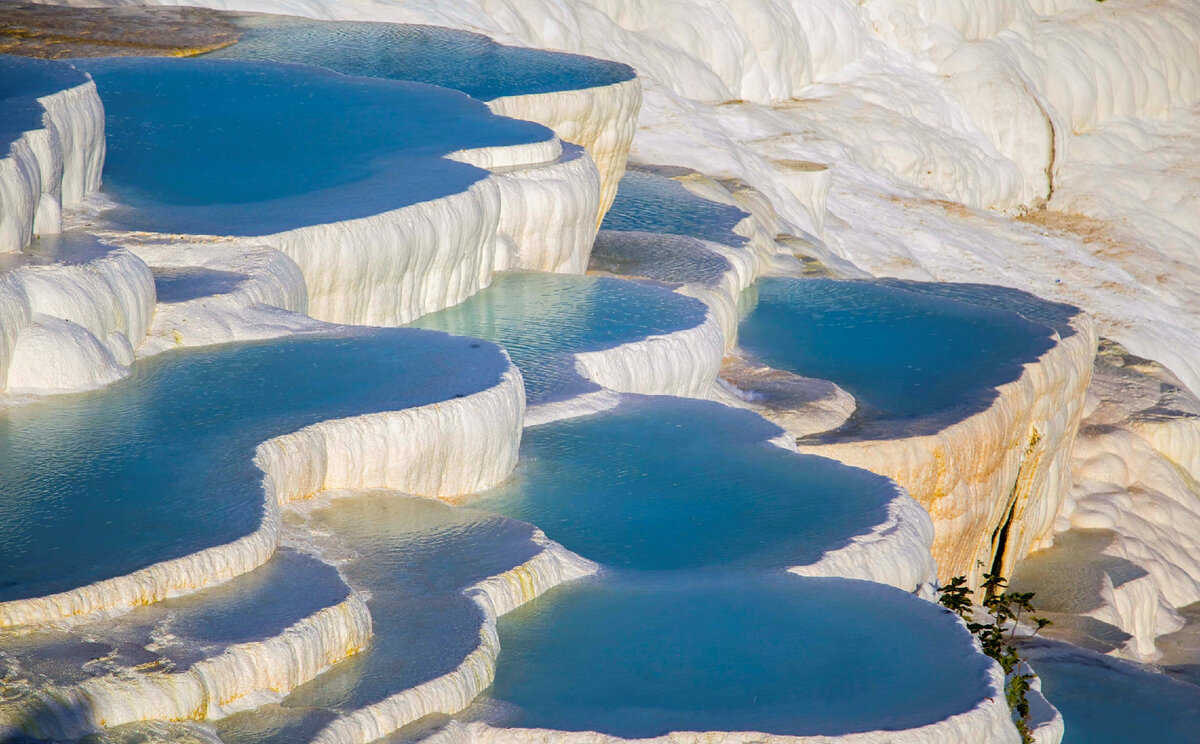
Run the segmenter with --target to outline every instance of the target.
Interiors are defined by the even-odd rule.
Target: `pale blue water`
[[[970,636],[946,610],[890,587],[848,580],[769,576],[759,580],[687,578],[671,577],[651,581],[642,576],[609,576],[561,587],[500,620],[501,651],[492,699],[514,706],[501,722],[506,726],[601,732],[628,738],[654,737],[672,731],[751,731],[792,735],[837,734],[919,726],[967,711],[986,696],[986,659],[975,650]]]
[[[1200,739],[1200,687],[1174,680],[1167,676],[1142,669],[1133,664],[1061,644],[1046,643],[1024,647],[1023,652],[1041,678],[1045,695],[1064,717],[1067,729],[1062,744],[1129,744],[1133,742],[1160,744],[1196,744]]]
[[[670,333],[702,324],[707,311],[703,303],[657,286],[608,278],[546,274],[498,274],[490,287],[460,305],[421,317],[412,326],[487,339],[504,346],[524,376],[528,400],[533,405],[598,388],[582,378],[575,372],[572,354],[614,347],[653,335]]]
[[[306,740],[333,717],[334,711],[359,708],[453,670],[477,647],[482,616],[477,605],[462,594],[461,589],[523,563],[539,551],[531,539],[533,527],[511,520],[383,490],[337,500],[314,516],[314,527],[334,532],[356,556],[342,567],[350,582],[369,591],[374,633],[370,647],[295,692],[265,715],[256,712],[229,718],[219,724],[224,742],[292,742]]]
[[[738,329],[741,346],[766,364],[798,374],[832,380],[856,397],[861,419],[902,421],[913,429],[910,433],[981,410],[994,400],[996,386],[1018,379],[1024,363],[1032,362],[1052,346],[1052,331],[1015,313],[944,296],[940,285],[905,284],[821,279],[767,278],[759,281],[749,292],[757,292],[757,303]],[[937,422],[917,421],[937,414]],[[964,288],[957,297],[970,297]]]
[[[602,224],[602,229],[617,231],[636,231],[679,235],[708,240],[732,246],[741,246],[747,243],[745,238],[732,232],[733,228],[750,214],[736,207],[707,200],[689,191],[679,182],[663,175],[631,169],[622,177],[616,197]]]
[[[553,135],[544,126],[493,116],[485,105],[456,91],[413,83],[344,76],[316,67],[224,60],[124,58],[75,61],[94,76],[105,108],[108,150],[104,173],[105,190],[124,204],[108,216],[133,228],[169,232],[245,235],[262,235],[315,224],[362,217],[463,191],[487,172],[442,157],[455,150],[543,141]]]
[[[238,43],[207,55],[214,58],[261,59],[317,65],[346,74],[420,82],[456,89],[483,101],[505,96],[551,92],[609,85],[636,77],[630,66],[584,56],[501,45],[484,36],[454,29],[405,24],[313,21],[291,17],[247,15],[234,19],[242,35]]]
[[[262,441],[318,421],[437,402],[490,387],[498,382],[507,364],[498,348],[473,340],[405,329],[393,329],[340,337],[309,337],[171,353],[135,365],[133,377],[95,393],[63,396],[0,412],[0,477],[0,601],[62,591],[229,541],[253,531],[260,523],[262,506],[261,473],[251,464],[255,446]]]
[[[815,562],[824,552],[866,532],[886,518],[886,505],[894,496],[894,487],[888,479],[823,458],[797,455],[768,443],[781,430],[753,413],[703,401],[666,397],[628,397],[617,409],[581,418],[566,420],[525,430],[517,474],[510,482],[471,502],[472,507],[497,511],[535,524],[568,549],[608,566],[661,570],[705,567],[775,569]]]
[[[0,155],[7,156],[11,145],[24,132],[42,128],[44,109],[36,99],[86,82],[86,76],[66,63],[0,54]]]

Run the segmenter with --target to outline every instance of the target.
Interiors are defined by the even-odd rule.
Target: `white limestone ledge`
[[[10,75],[19,80],[34,77],[56,78],[61,86],[60,90],[34,98],[17,95],[4,101],[0,111],[0,130],[17,121],[39,122],[34,127],[18,133],[0,160],[0,254],[21,251],[36,235],[58,233],[63,209],[75,206],[88,194],[99,188],[105,150],[103,108],[94,83],[89,76],[62,62],[5,57],[0,62],[0,74]]]

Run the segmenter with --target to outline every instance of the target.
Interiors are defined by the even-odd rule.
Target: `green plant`
[[[1032,603],[1034,593],[1008,592],[1008,581],[998,574],[985,573],[980,587],[984,594],[982,605],[990,622],[977,622],[971,591],[964,576],[953,577],[941,590],[939,603],[960,616],[966,623],[969,630],[978,639],[985,654],[998,662],[1006,675],[1005,698],[1014,715],[1014,722],[1025,744],[1032,744],[1034,740],[1029,723],[1030,710],[1027,695],[1035,675],[1027,671],[1014,644],[1017,627],[1023,615],[1036,626],[1033,636],[1049,625],[1052,621],[1033,615],[1036,611]],[[1006,631],[1005,626],[1010,624],[1012,628]]]

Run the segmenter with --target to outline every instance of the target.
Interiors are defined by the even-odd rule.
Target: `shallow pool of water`
[[[456,150],[544,141],[554,135],[540,125],[493,116],[485,105],[456,91],[413,83],[344,76],[318,67],[229,60],[122,58],[75,61],[94,77],[105,109],[107,149],[104,173],[105,190],[125,205],[107,213],[120,224],[136,229],[209,234],[262,235],[315,224],[358,218],[459,192],[487,175],[485,171],[442,157]]]
[[[543,93],[609,85],[634,78],[635,72],[626,65],[588,57],[498,44],[485,36],[455,29],[409,24],[316,21],[280,16],[246,15],[234,19],[242,35],[238,43],[207,55],[214,58],[261,59],[319,65],[345,74],[420,82],[459,90],[484,101],[504,96]]]
[[[705,321],[707,308],[700,302],[657,286],[602,277],[518,273],[497,275],[491,286],[461,304],[417,319],[411,326],[488,339],[503,346],[523,373],[529,404],[553,401],[598,388],[575,372],[573,354],[610,348],[654,335],[666,334],[694,327]]]
[[[823,458],[798,455],[769,443],[781,430],[750,412],[704,401],[667,397],[627,397],[617,409],[525,430],[517,473],[510,482],[470,502],[474,508],[493,510],[538,525],[551,538],[574,552],[605,565],[650,570],[699,568],[778,569],[815,562],[825,552],[867,532],[886,518],[886,504],[895,497],[895,486],[885,478]]]
[[[892,284],[879,282],[820,279],[765,278],[750,289],[752,309],[739,328],[740,345],[767,365],[802,375],[831,380],[855,396],[859,407],[856,419],[903,421],[916,433],[928,422],[934,427],[984,409],[995,397],[995,387],[1019,378],[1023,364],[1032,362],[1053,346],[1053,333],[1047,326],[1034,323],[1015,313],[965,301],[970,293],[962,292],[952,299],[937,286],[927,294],[920,283]]]
[[[369,591],[374,634],[370,647],[293,692],[282,704],[227,719],[218,724],[225,742],[290,742],[307,740],[334,717],[336,711],[355,710],[454,670],[478,644],[482,612],[461,590],[485,578],[507,571],[534,556],[540,548],[531,541],[533,527],[513,520],[386,491],[372,491],[339,498],[313,515],[311,526],[334,536],[348,557],[341,569],[354,586]]]
[[[309,337],[169,353],[135,365],[133,376],[100,392],[56,397],[0,412],[0,558],[0,601],[35,596],[69,589],[232,540],[258,528],[262,512],[261,472],[252,464],[255,447],[262,441],[318,421],[432,403],[496,385],[508,365],[497,347],[471,340],[402,328],[336,337]]]
[[[968,711],[988,695],[985,658],[976,652],[971,638],[948,612],[899,590],[867,582],[775,576],[750,581],[609,576],[564,586],[500,620],[501,653],[492,698],[508,711],[501,721],[504,726],[599,732],[629,738],[660,736],[672,731],[752,731],[790,735],[836,734],[920,726]]]
[[[1153,742],[1157,744],[1195,744],[1200,730],[1200,687],[1173,680],[1165,675],[1144,670],[1133,664],[1067,646],[1048,642],[1022,650],[1041,678],[1045,695],[1064,717],[1067,729],[1062,744],[1127,744],[1131,742]]]
[[[739,208],[711,201],[691,192],[680,182],[660,174],[631,169],[622,178],[614,201],[602,224],[603,229],[617,231],[636,231],[679,235],[708,240],[732,246],[742,246],[748,242],[745,238],[733,232],[733,228],[750,214]]]

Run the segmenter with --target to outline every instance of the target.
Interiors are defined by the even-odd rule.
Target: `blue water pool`
[[[984,409],[995,398],[995,387],[1019,378],[1024,364],[1034,361],[1054,344],[1052,328],[995,306],[999,302],[980,292],[984,304],[972,303],[969,289],[961,287],[952,295],[941,285],[812,279],[766,278],[747,291],[757,295],[755,304],[739,328],[740,345],[767,365],[806,376],[829,379],[853,394],[858,402],[857,424],[867,420],[903,422],[914,434]]]
[[[703,401],[666,397],[631,397],[611,411],[532,428],[525,432],[517,474],[509,483],[485,494],[471,506],[497,511],[537,525],[570,550],[606,565],[651,570],[717,567],[778,569],[815,562],[827,550],[841,546],[885,519],[887,503],[894,497],[894,486],[885,478],[819,457],[799,456],[768,443],[780,430],[751,412]]]
[[[264,59],[321,66],[345,74],[421,82],[458,90],[484,101],[504,96],[552,92],[602,86],[633,79],[636,75],[630,66],[588,57],[498,44],[485,36],[448,28],[403,24],[354,22],[325,22],[278,16],[247,15],[234,18],[242,36],[238,43],[207,55],[216,58]]]
[[[971,709],[989,694],[985,676],[988,660],[977,652],[967,631],[945,610],[898,590],[867,582],[775,576],[751,581],[610,576],[560,587],[500,620],[501,653],[492,698],[508,710],[503,726],[598,732],[629,738],[655,737],[673,731],[751,731],[789,735],[835,735],[881,729],[902,729],[928,724]]]
[[[529,403],[534,404],[556,400],[597,388],[577,375],[572,354],[605,349],[653,335],[664,334],[695,327],[705,320],[707,309],[701,302],[656,286],[608,278],[542,274],[498,274],[491,286],[460,305],[421,317],[412,326],[489,339],[505,347],[524,376]]]
[[[402,328],[333,337],[309,337],[170,353],[135,365],[133,376],[100,392],[59,397],[0,412],[0,479],[0,601],[66,590],[229,541],[257,529],[262,513],[261,472],[251,463],[255,447],[262,441],[318,421],[438,402],[493,386],[508,365],[498,348],[477,341]]]
[[[456,150],[543,141],[554,135],[540,125],[493,116],[484,104],[455,91],[420,84],[344,76],[317,67],[224,60],[123,58],[78,60],[76,64],[93,75],[105,108],[107,151],[104,174],[105,189],[125,205],[109,212],[111,218],[128,227],[158,231],[259,236],[304,226],[362,217],[463,191],[486,172],[442,157]]]
[[[96,260],[115,250],[114,246],[103,243],[90,233],[70,231],[36,237],[19,252],[0,253],[0,272],[28,265],[83,264]]]
[[[1063,715],[1066,726],[1063,744],[1127,744],[1131,742],[1153,742],[1157,744],[1195,744],[1200,730],[1200,687],[1173,680],[1165,675],[1144,670],[1135,665],[1065,645],[1046,642],[1029,647],[1023,652],[1041,678],[1044,694]]]
[[[44,109],[36,99],[85,83],[87,79],[85,75],[67,63],[0,54],[0,158],[7,157],[12,143],[24,132],[43,128]]]
[[[340,710],[355,710],[454,670],[478,644],[482,614],[476,604],[463,595],[461,589],[525,562],[540,550],[531,540],[534,528],[512,520],[389,492],[375,491],[339,499],[313,516],[313,527],[333,533],[353,556],[341,569],[354,586],[368,590],[375,634],[369,648],[292,693],[281,705],[227,719],[219,724],[224,742],[291,742],[307,740]]]
[[[733,228],[750,214],[738,208],[714,202],[692,193],[678,181],[658,173],[631,169],[622,178],[614,201],[602,224],[602,229],[617,231],[636,231],[688,236],[732,246],[742,246],[748,242],[745,238],[733,232]]]

